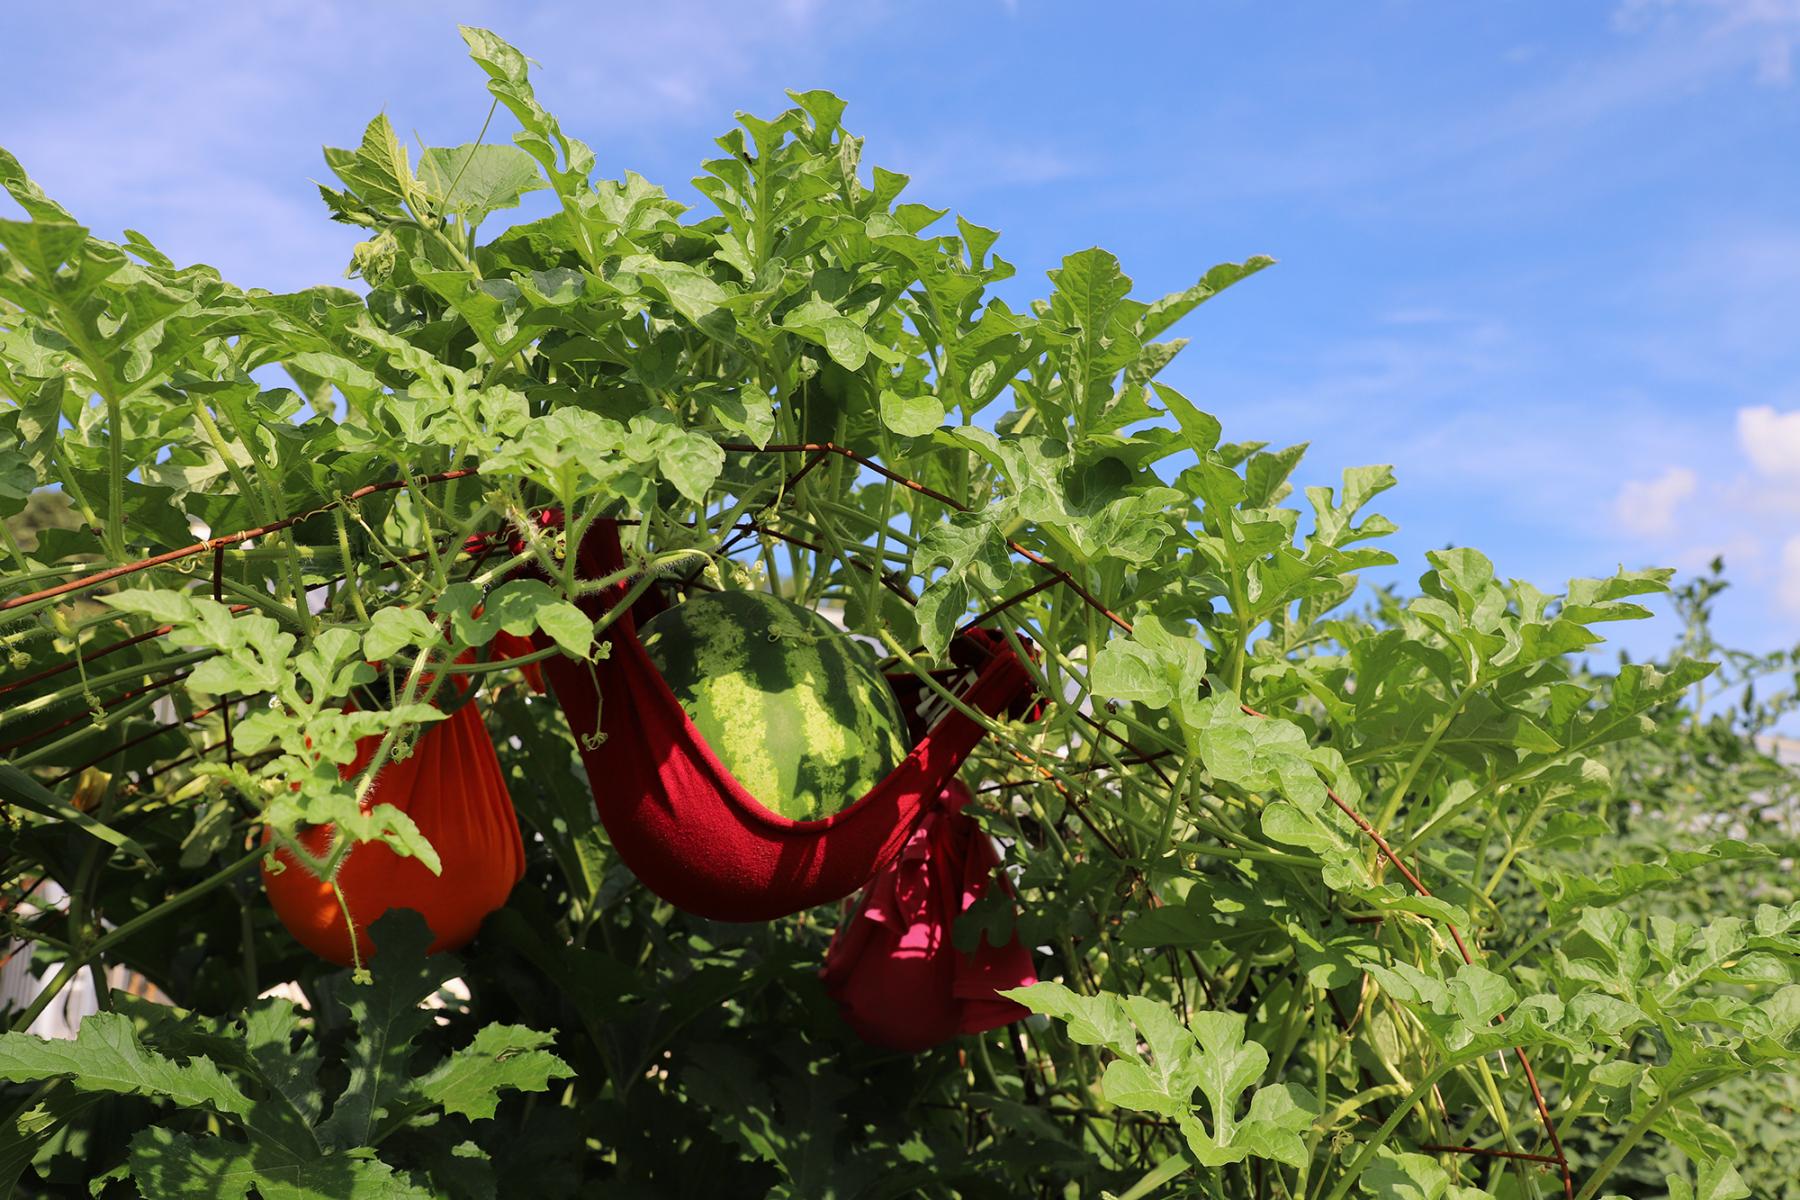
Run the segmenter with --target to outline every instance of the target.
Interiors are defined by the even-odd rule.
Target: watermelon
[[[767,809],[792,820],[824,818],[852,804],[893,771],[908,751],[904,721],[896,700],[867,652],[823,617],[782,598],[753,590],[701,594],[656,616],[639,631],[642,646],[714,754],[738,782]]]

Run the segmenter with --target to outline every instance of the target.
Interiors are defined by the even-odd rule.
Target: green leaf
[[[906,437],[918,437],[928,435],[942,425],[946,415],[944,407],[936,397],[928,393],[905,396],[885,389],[880,395],[880,412],[883,423],[892,431]]]
[[[185,1065],[169,1060],[143,1046],[129,1020],[117,1013],[101,1012],[85,1018],[75,1039],[45,1039],[22,1033],[0,1034],[0,1078],[17,1084],[65,1078],[80,1090],[138,1095],[167,1100],[188,1107],[205,1107],[223,1115],[247,1118],[253,1103],[210,1061],[201,1057]]]
[[[21,501],[18,505],[0,504],[0,510],[11,512],[17,511],[39,485],[39,476],[30,459],[21,449],[0,442],[0,501],[14,500]],[[9,422],[0,417],[0,438],[5,438],[4,425]],[[15,422],[17,414],[4,414]]]
[[[1060,267],[1047,273],[1055,286],[1050,302],[1050,315],[1067,333],[1069,340],[1061,371],[1072,394],[1071,412],[1078,437],[1099,423],[1106,405],[1113,399],[1112,378],[1136,355],[1139,340],[1126,322],[1121,307],[1131,289],[1131,280],[1123,274],[1116,256],[1095,247],[1064,258]]]
[[[1233,1146],[1246,1151],[1252,1156],[1270,1159],[1299,1168],[1306,1160],[1306,1145],[1301,1135],[1311,1128],[1316,1114],[1311,1097],[1301,1085],[1288,1083],[1262,1087],[1253,1094],[1248,1113],[1233,1135]]]
[[[1431,1037],[1462,1061],[1497,1047],[1532,1044],[1534,1033],[1570,1045],[1565,1035],[1549,1033],[1550,1022],[1538,1022],[1522,1003],[1519,1012],[1510,1012],[1518,995],[1505,978],[1479,965],[1461,964],[1448,981],[1427,973],[1404,961],[1385,966],[1371,962],[1363,967],[1388,995],[1409,1005]],[[1557,1011],[1547,1015],[1557,1022],[1564,1016],[1559,1003]],[[1508,1019],[1504,1025],[1494,1025],[1495,1018],[1505,1014]]]
[[[585,660],[592,657],[594,646],[594,621],[575,605],[567,601],[558,600],[538,606],[534,618],[539,629],[549,636],[570,656]]]
[[[495,211],[516,206],[524,194],[545,187],[534,159],[516,146],[464,145],[450,149],[428,148],[421,153],[418,178],[433,196],[433,209],[441,213],[459,213],[473,226]]]
[[[472,1044],[457,1051],[417,1082],[420,1096],[448,1112],[476,1119],[491,1118],[504,1090],[544,1091],[552,1079],[567,1078],[575,1072],[545,1048],[553,1044],[555,1035],[512,1025],[492,1024],[481,1027]]]
[[[1100,695],[1156,708],[1166,707],[1174,696],[1173,682],[1164,670],[1164,661],[1157,651],[1127,637],[1111,639],[1095,657],[1090,678],[1094,692]]]
[[[121,611],[138,613],[162,624],[190,623],[199,620],[192,598],[185,592],[161,589],[127,589],[117,593],[98,597],[102,602]]]
[[[658,462],[663,474],[683,496],[697,504],[703,504],[724,463],[724,453],[713,440],[700,434],[687,431],[679,431],[672,434],[658,452]]]
[[[1241,505],[1246,508],[1262,508],[1274,503],[1285,495],[1288,490],[1287,480],[1307,449],[1307,444],[1302,443],[1277,452],[1260,452],[1252,456],[1245,470],[1245,495]]]
[[[817,328],[823,344],[832,359],[847,370],[856,371],[861,369],[870,352],[869,343],[861,328],[846,317],[832,317],[821,323]]]
[[[1152,384],[1155,393],[1176,418],[1186,444],[1191,449],[1203,455],[1217,447],[1222,427],[1217,419],[1201,411],[1179,392],[1162,384]]]
[[[1744,1200],[1752,1195],[1751,1189],[1747,1186],[1730,1160],[1720,1158],[1701,1165],[1697,1187],[1684,1178],[1674,1175],[1665,1176],[1669,1200]]]
[[[380,212],[398,214],[411,199],[416,189],[405,146],[400,143],[386,115],[379,115],[367,125],[360,144],[355,151],[326,147],[324,154],[328,165],[358,199]]]
[[[1011,562],[1006,542],[992,514],[960,514],[947,523],[931,526],[920,539],[912,554],[913,573],[926,577],[941,566],[945,572],[922,592],[917,610],[923,644],[931,655],[940,654],[976,596],[988,594],[1000,588],[1010,576]]]
[[[1274,264],[1276,260],[1265,255],[1255,255],[1240,263],[1222,263],[1209,269],[1195,285],[1168,295],[1150,304],[1139,321],[1139,336],[1146,341],[1157,337],[1198,306],[1232,285]]]
[[[309,1127],[316,1124],[322,1110],[323,1100],[317,1079],[321,1064],[316,1043],[309,1040],[296,1044],[296,1036],[301,1030],[300,1010],[290,1001],[273,997],[256,1002],[245,1015],[245,1050],[271,1093],[285,1101],[299,1123]]]
[[[455,959],[445,954],[427,962],[426,951],[433,937],[423,918],[410,910],[393,908],[367,928],[377,950],[371,983],[354,985],[342,1001],[346,1016],[356,1024],[357,1034],[348,1049],[349,1080],[331,1113],[318,1130],[322,1143],[345,1150],[370,1143],[379,1113],[404,1097],[413,1082],[407,1066],[417,1049],[413,1043],[432,1023],[430,1012],[421,1003],[460,968]]]
[[[58,269],[86,243],[89,230],[73,222],[43,219],[27,222],[0,218],[0,243],[29,269],[40,287],[55,277]]]
[[[1078,994],[1057,983],[1044,981],[1026,987],[1002,990],[998,994],[1013,1000],[1036,1012],[1065,1021],[1070,1039],[1081,1044],[1104,1046],[1123,1056],[1136,1056],[1136,1034],[1119,998],[1105,993],[1091,997]]]
[[[1336,890],[1354,890],[1364,888],[1370,883],[1370,877],[1357,851],[1355,843],[1327,817],[1322,809],[1307,810],[1289,802],[1277,801],[1264,808],[1261,824],[1262,832],[1277,843],[1306,849],[1328,864],[1322,873],[1326,884]]]
[[[1361,1187],[1379,1200],[1444,1200],[1451,1185],[1449,1175],[1437,1160],[1425,1154],[1401,1152],[1383,1146],[1378,1157],[1358,1180]],[[1459,1200],[1469,1200],[1468,1193],[1483,1196],[1487,1195],[1477,1189],[1459,1189]]]
[[[473,589],[447,588],[440,599],[439,613],[449,612],[458,645],[485,646],[501,631],[523,637],[541,630],[571,656],[586,660],[593,650],[593,621],[576,606],[541,580],[520,578],[504,582],[483,600]],[[472,614],[478,601],[484,610],[479,618]]]
[[[1101,1084],[1107,1099],[1124,1106],[1174,1117],[1187,1112],[1194,1089],[1202,1082],[1204,1063],[1195,1050],[1195,1038],[1169,1008],[1143,997],[1124,997],[1123,1008],[1141,1033],[1148,1055],[1148,1063],[1133,1055],[1110,1064]]]
[[[67,211],[48,197],[29,177],[16,157],[4,149],[0,149],[0,185],[34,220],[43,221],[68,220],[72,219]]]
[[[0,1200],[11,1200],[16,1194],[20,1177],[40,1151],[63,1128],[72,1124],[102,1099],[102,1093],[85,1093],[65,1084],[51,1088],[37,1103],[15,1110],[0,1126]]]
[[[196,1200],[237,1200],[254,1194],[264,1200],[434,1200],[432,1192],[416,1187],[383,1161],[366,1156],[332,1155],[300,1159],[274,1154],[260,1144],[248,1145],[214,1136],[193,1136],[154,1125],[139,1132],[132,1141],[129,1168],[143,1195],[192,1197]]]
[[[635,273],[654,285],[676,311],[690,322],[699,325],[728,302],[729,294],[711,277],[690,265],[637,256],[624,260],[620,269]]]
[[[940,656],[947,647],[971,606],[971,590],[961,577],[948,575],[922,592],[914,611],[918,626],[920,642],[929,655]]]
[[[1602,872],[1586,873],[1547,872],[1524,863],[1523,868],[1546,895],[1549,919],[1555,923],[1568,914],[1582,908],[1613,905],[1632,896],[1678,883],[1691,873],[1713,865],[1770,858],[1775,853],[1765,846],[1728,839],[1697,850],[1667,852],[1658,862],[1623,864]]]
[[[1240,1096],[1260,1077],[1269,1059],[1264,1047],[1245,1038],[1246,1019],[1242,1013],[1194,1012],[1188,1024],[1200,1047],[1197,1084],[1208,1101],[1212,1124],[1210,1138],[1199,1143],[1191,1131],[1188,1137],[1190,1149],[1213,1158],[1213,1165],[1220,1161],[1218,1153],[1233,1145],[1237,1130],[1236,1111]]]
[[[594,154],[584,143],[565,137],[558,122],[537,102],[529,81],[526,57],[492,32],[476,27],[458,26],[473,59],[490,76],[489,90],[517,119],[522,127],[513,140],[537,161],[561,197],[570,198],[589,192],[588,174],[594,167]]]
[[[442,643],[442,637],[433,621],[424,613],[415,608],[389,607],[376,611],[363,638],[362,653],[370,659],[379,662],[391,657],[402,648],[415,647],[428,650]]]

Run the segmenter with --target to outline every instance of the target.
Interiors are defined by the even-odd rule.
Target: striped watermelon
[[[644,649],[721,763],[765,808],[796,821],[827,817],[856,801],[893,770],[907,753],[906,727],[895,698],[865,651],[822,616],[762,591],[731,591],[699,595],[654,617],[639,633]]]

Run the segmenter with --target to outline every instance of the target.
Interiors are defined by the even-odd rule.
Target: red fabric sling
[[[1037,981],[1029,952],[1015,935],[998,948],[983,938],[972,952],[957,950],[952,941],[954,921],[987,891],[991,880],[1012,894],[990,839],[962,809],[972,797],[963,783],[953,780],[916,826],[898,855],[886,864],[852,904],[831,943],[820,976],[847,1024],[868,1043],[916,1053],[960,1034],[986,1031],[1028,1016],[1024,1007],[996,995],[996,990],[1026,986]]]
[[[843,898],[861,887],[906,844],[928,803],[941,793],[984,733],[982,727],[953,708],[929,725],[901,765],[858,802],[822,820],[795,822],[763,808],[719,763],[646,655],[635,630],[659,605],[641,601],[603,634],[606,656],[587,664],[559,656],[543,661],[543,672],[577,739],[601,820],[622,860],[650,890],[686,911],[723,921],[768,920]],[[1030,705],[1032,678],[1003,638],[976,629],[958,637],[951,659],[973,674],[958,698],[990,717]],[[578,551],[578,573],[588,580],[612,573],[624,564],[615,521],[595,522]],[[596,619],[621,601],[628,587],[622,582],[582,601],[585,611]],[[919,718],[919,704],[907,703],[910,677],[897,690],[911,719]]]
[[[409,757],[386,763],[363,801],[364,811],[380,803],[393,804],[411,817],[439,855],[441,870],[435,875],[419,858],[399,855],[382,843],[359,843],[343,859],[335,878],[355,925],[356,953],[366,962],[375,952],[367,928],[391,907],[412,908],[424,916],[435,937],[428,952],[458,949],[473,939],[487,915],[504,905],[526,868],[520,829],[497,755],[476,703],[471,700],[441,721],[425,726]],[[344,967],[353,963],[351,933],[332,883],[317,878],[284,849],[275,851],[279,872],[263,866],[263,882],[274,910],[295,939],[321,957]],[[338,834],[332,825],[307,828],[298,838],[311,854],[323,857]],[[359,740],[357,759],[339,770],[344,780],[355,778],[370,762],[382,739],[373,735]]]

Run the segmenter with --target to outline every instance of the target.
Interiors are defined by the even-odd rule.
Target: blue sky
[[[1477,545],[1508,575],[1555,587],[1570,576],[1659,563],[1692,570],[1722,552],[1738,585],[1720,604],[1724,635],[1757,650],[1800,640],[1800,0],[1558,0],[1480,5],[1437,2],[1094,4],[969,0],[958,3],[414,3],[79,3],[0,11],[9,76],[0,90],[0,142],[102,236],[138,227],[177,259],[211,262],[240,284],[285,289],[338,280],[356,231],[327,223],[309,180],[324,177],[320,144],[350,145],[377,111],[434,145],[472,141],[489,106],[481,75],[464,57],[455,21],[490,26],[536,58],[539,96],[597,150],[604,173],[635,169],[679,195],[736,110],[778,111],[786,88],[828,87],[851,101],[846,123],[868,140],[864,159],[914,176],[910,195],[1000,229],[1023,296],[1064,253],[1098,243],[1117,253],[1146,296],[1187,284],[1211,263],[1268,252],[1281,264],[1203,309],[1180,330],[1194,341],[1165,377],[1225,422],[1228,438],[1313,443],[1301,482],[1331,482],[1344,466],[1391,461],[1401,485],[1383,499],[1409,581],[1433,545]],[[1667,627],[1626,634],[1625,644],[1651,651]]]

